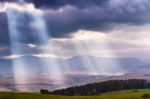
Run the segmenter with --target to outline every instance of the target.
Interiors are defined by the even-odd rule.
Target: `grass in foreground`
[[[108,93],[102,94],[98,96],[59,96],[49,95],[37,94],[21,93],[0,93],[0,99],[150,99],[150,89],[145,89],[141,90],[137,90],[121,91]],[[145,95],[146,97],[143,96]]]

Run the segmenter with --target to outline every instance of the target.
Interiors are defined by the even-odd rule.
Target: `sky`
[[[150,41],[150,12],[150,0],[23,0],[0,0],[0,58],[7,59],[14,59],[23,56],[30,55],[36,57],[45,58],[49,57],[54,58],[61,58],[66,59],[74,56],[81,55],[89,55],[99,57],[133,57],[143,59],[150,59]],[[11,43],[10,36],[9,23],[7,13],[11,8],[23,16],[19,19],[19,24],[18,24],[20,32],[19,37],[17,41],[22,47],[22,51],[18,54],[12,54],[11,49]],[[38,25],[31,21],[31,13],[43,14],[41,15],[46,24],[48,44],[44,42],[39,41],[37,33],[33,29]],[[49,50],[49,53],[41,53],[42,50]]]

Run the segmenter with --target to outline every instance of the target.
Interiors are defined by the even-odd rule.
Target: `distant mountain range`
[[[91,64],[91,65],[96,66],[94,67],[99,67],[100,69],[104,67],[105,68],[106,66],[109,70],[110,67],[113,71],[113,66],[115,70],[116,68],[114,67],[118,67],[117,69],[119,70],[119,68],[124,72],[128,73],[129,72],[137,69],[138,68],[142,68],[140,67],[146,64],[146,63],[141,60],[134,58],[118,58],[102,57],[98,57],[88,56],[88,59],[94,64]],[[83,63],[82,60],[83,59],[85,58],[82,56],[76,56],[66,61],[70,64],[70,65],[73,70],[77,70],[77,72],[80,68],[80,70],[84,70],[83,66],[84,67],[90,67],[90,66],[90,64],[88,64]],[[114,71],[117,72],[117,70]],[[116,66],[117,65],[119,66]]]
[[[53,68],[54,67],[50,65],[59,65],[60,70],[64,73],[72,72],[76,73],[75,72],[79,73],[79,72],[83,73],[89,70],[91,69],[89,68],[94,68],[98,72],[103,75],[101,72],[104,71],[104,76],[106,71],[111,72],[113,73],[111,74],[118,72],[122,71],[122,72],[126,73],[131,72],[136,72],[140,70],[145,67],[147,68],[145,65],[149,64],[147,63],[146,63],[141,60],[134,58],[115,58],[103,57],[85,56],[76,56],[69,59],[64,59],[48,58],[44,58],[44,59],[28,55],[29,56],[22,56],[21,58],[17,58],[13,60],[18,61],[23,60],[26,66],[25,66],[27,69],[27,73],[29,74],[33,74],[33,75],[37,74],[41,74],[45,72],[47,68],[46,67],[47,63],[46,65],[45,60],[49,61],[47,62],[53,64],[47,64]],[[0,59],[0,75],[13,74],[12,60],[8,59]],[[144,70],[143,73],[145,73]]]
[[[0,59],[0,91],[10,91],[15,90],[17,91],[16,87],[20,89],[19,91],[27,91],[38,92],[41,88],[52,90],[58,89],[60,88],[73,86],[77,85],[81,85],[89,83],[98,82],[115,79],[132,79],[136,78],[143,79],[150,79],[150,64],[138,59],[134,58],[114,58],[104,57],[84,56],[76,56],[69,59],[61,59],[47,58],[49,63],[55,63],[55,62],[60,64],[60,68],[62,72],[63,72],[66,79],[66,83],[62,84],[57,82],[55,82],[51,79],[54,79],[58,77],[50,77],[44,73],[46,70],[46,64],[44,63],[45,57],[44,59],[32,56],[23,56],[23,57],[15,59],[15,61],[22,60],[26,61],[26,68],[28,68],[27,73],[27,75],[18,75],[19,78],[28,78],[28,83],[21,83],[19,84],[15,82],[15,78],[13,77],[13,73],[12,60],[8,59]],[[88,69],[88,67],[92,67],[92,66],[96,67],[97,71],[102,72],[100,71],[105,70],[112,73],[112,75],[108,75],[104,73],[100,73],[99,75],[94,75],[86,73]],[[125,74],[119,75],[113,75],[116,72],[122,72]],[[112,68],[115,67],[114,69]]]

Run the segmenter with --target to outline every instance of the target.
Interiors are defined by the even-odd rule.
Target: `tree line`
[[[98,95],[102,93],[117,91],[125,90],[136,89],[143,89],[150,88],[150,84],[147,80],[139,79],[132,79],[128,80],[113,80],[96,83],[94,83],[78,86],[72,87],[64,89],[61,89],[50,92],[47,90],[42,89],[41,92],[42,94],[46,94],[61,95],[73,96],[78,95],[84,96],[87,95]]]

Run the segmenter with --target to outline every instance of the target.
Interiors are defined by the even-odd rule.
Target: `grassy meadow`
[[[150,89],[144,89],[142,90],[138,89],[140,90],[135,90],[123,91],[113,92],[109,93],[101,94],[97,96],[60,96],[50,95],[40,94],[24,93],[0,93],[0,99],[150,99],[150,96],[147,97],[141,97],[145,94],[149,94],[150,95]]]

